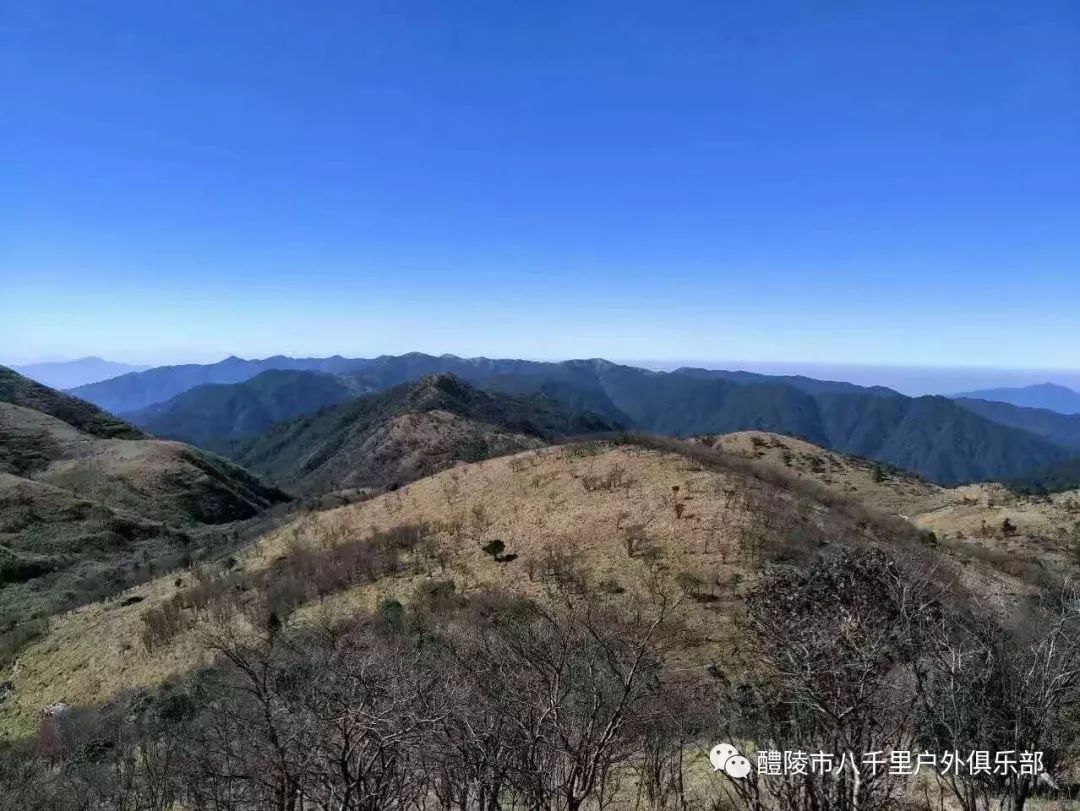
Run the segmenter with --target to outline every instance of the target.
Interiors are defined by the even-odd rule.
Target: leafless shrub
[[[251,572],[227,571],[218,574],[204,568],[198,571],[195,584],[161,605],[144,612],[141,639],[148,652],[158,648],[201,619],[225,622],[238,613],[243,613],[256,627],[265,628],[284,622],[297,607],[351,587],[399,572],[406,564],[406,555],[422,548],[431,531],[426,524],[405,524],[355,540],[314,549],[297,540],[288,546],[288,551],[263,570]]]
[[[921,699],[920,733],[926,745],[940,750],[1007,752],[1042,752],[1045,772],[1062,782],[1080,764],[1080,595],[1071,586],[1050,591],[1018,622],[1002,625],[988,609],[979,610],[976,616],[935,626],[929,650],[929,661]],[[964,776],[938,774],[937,779],[964,811],[994,808],[1021,811],[1037,787],[1039,775],[1014,773]]]
[[[140,631],[140,640],[147,651],[151,652],[167,644],[178,634],[192,624],[193,620],[190,616],[186,616],[178,603],[174,601],[168,601],[159,606],[146,611],[141,615],[142,627]]]
[[[622,543],[628,558],[634,558],[647,544],[647,536],[644,524],[634,524],[621,527]]]
[[[571,554],[564,549],[547,546],[539,556],[529,556],[526,560],[526,569],[531,579],[540,580],[549,580],[558,586],[567,587],[579,587],[583,585],[586,579],[579,561]]]
[[[698,675],[669,667],[686,633],[678,619],[679,603],[657,592],[628,611],[581,590],[552,585],[548,601],[541,603],[485,589],[466,601],[447,584],[433,583],[415,595],[408,617],[401,603],[385,604],[376,617],[356,617],[340,625],[311,628],[282,626],[251,634],[225,628],[203,637],[218,664],[172,700],[151,711],[143,700],[117,710],[128,718],[170,717],[168,729],[138,719],[136,738],[96,723],[71,728],[71,734],[46,738],[55,767],[46,771],[37,760],[0,761],[0,781],[17,768],[41,781],[36,790],[50,802],[17,807],[57,811],[96,808],[170,809],[176,807],[229,811],[332,809],[336,811],[531,808],[565,811],[608,806],[625,779],[633,779],[639,798],[655,808],[687,808],[685,751],[710,727],[710,686]]]
[[[748,596],[748,624],[752,635],[755,676],[732,688],[728,706],[732,737],[754,741],[759,749],[782,751],[870,752],[912,748],[920,675],[919,650],[941,611],[931,579],[908,571],[878,551],[842,552],[803,572],[779,570],[767,577]],[[849,771],[836,775],[812,774],[728,782],[728,789],[748,806],[787,809],[824,808],[866,811],[893,807],[902,789],[902,779],[882,771],[872,774],[864,770],[860,777]]]
[[[611,491],[629,487],[631,483],[625,467],[614,462],[606,472],[599,474],[586,474],[581,477],[582,485],[586,492],[605,491]]]

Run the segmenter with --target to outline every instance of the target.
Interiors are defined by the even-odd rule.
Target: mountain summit
[[[571,412],[558,403],[538,396],[514,396],[480,390],[450,374],[435,374],[381,393],[356,399],[313,415],[282,423],[266,434],[237,444],[229,454],[242,464],[263,473],[282,486],[304,494],[351,488],[380,488],[420,478],[462,461],[474,461],[540,446],[558,437],[619,430],[620,424],[596,415]]]

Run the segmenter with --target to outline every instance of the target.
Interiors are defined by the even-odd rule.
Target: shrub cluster
[[[248,572],[229,567],[218,571],[196,570],[196,584],[179,592],[168,601],[143,613],[142,644],[150,651],[167,644],[178,634],[202,619],[224,621],[242,612],[259,628],[267,628],[285,621],[297,607],[357,585],[399,572],[406,564],[406,556],[418,549],[431,532],[425,524],[406,524],[362,538],[344,541],[323,549],[295,546],[263,570]]]

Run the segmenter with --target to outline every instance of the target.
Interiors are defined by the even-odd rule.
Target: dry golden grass
[[[955,559],[980,562],[981,567],[960,569],[961,579],[973,591],[1004,600],[1032,593],[1052,577],[1069,577],[1080,564],[1080,491],[1060,493],[1048,497],[1020,496],[997,483],[982,483],[947,489],[894,470],[882,469],[869,460],[846,457],[801,440],[763,432],[747,431],[695,440],[709,446],[784,468],[801,478],[819,482],[870,507],[905,518],[924,530],[932,531],[943,542],[942,553]],[[1006,518],[1016,530],[1007,534],[1001,530]]]
[[[210,505],[209,511],[237,512],[237,517],[247,517],[281,495],[255,482],[246,472],[232,464],[179,442],[153,439],[104,439],[86,434],[49,415],[6,403],[0,403],[0,436],[13,437],[20,444],[16,458],[28,463],[28,469],[4,470],[4,458],[0,455],[0,470],[62,489],[75,497],[98,502],[110,508],[170,524],[181,524],[203,519],[200,501]]]
[[[739,456],[759,459],[752,465],[707,464],[684,455],[628,445],[568,445],[458,466],[366,502],[300,515],[264,536],[238,557],[237,565],[252,572],[263,568],[296,545],[320,547],[409,523],[426,522],[433,527],[434,548],[423,569],[356,588],[304,607],[293,621],[331,617],[361,608],[372,609],[384,596],[407,600],[419,582],[429,578],[452,580],[460,593],[491,585],[534,595],[544,588],[535,563],[551,553],[572,555],[598,584],[631,600],[656,579],[693,593],[686,600],[688,618],[705,643],[687,653],[688,661],[702,662],[721,654],[730,643],[733,609],[762,562],[831,540],[886,542],[904,521],[874,523],[873,512],[850,510],[811,481],[876,508],[908,516],[917,524],[947,535],[939,549],[943,566],[961,560],[957,568],[969,588],[1004,600],[1031,587],[1030,571],[1009,569],[972,540],[950,536],[954,528],[1003,509],[1012,509],[1021,528],[1039,514],[1052,524],[1071,509],[1065,497],[1043,505],[1028,501],[979,504],[987,489],[944,490],[912,478],[891,475],[878,482],[872,464],[851,460],[794,439],[746,432],[708,442]],[[118,598],[55,618],[48,637],[23,651],[14,677],[15,691],[0,707],[0,736],[29,733],[41,707],[57,702],[99,704],[121,690],[152,685],[202,666],[207,661],[197,639],[205,627],[197,624],[151,654],[139,642],[142,612],[171,599],[178,589],[176,573],[133,589]],[[512,561],[498,562],[481,547],[495,538],[503,542]],[[809,482],[803,489],[785,483],[784,475]],[[183,572],[181,588],[191,584],[191,575]],[[123,606],[133,596],[141,602]]]
[[[626,446],[600,447],[570,445],[460,466],[365,502],[302,516],[261,539],[241,555],[237,565],[249,570],[263,568],[295,544],[328,545],[406,523],[427,522],[433,526],[440,564],[432,562],[426,572],[384,580],[308,607],[305,616],[372,606],[384,596],[408,596],[420,578],[452,579],[462,593],[490,584],[534,594],[543,588],[536,563],[551,551],[572,555],[596,582],[613,591],[625,589],[629,599],[658,574],[668,583],[698,581],[686,605],[711,644],[724,641],[728,610],[756,566],[758,550],[748,539],[783,535],[787,527],[769,525],[763,498],[805,516],[812,533],[826,534],[829,512],[770,484],[750,480],[745,473],[709,470],[679,455]],[[56,702],[100,704],[120,690],[150,685],[200,666],[205,660],[198,644],[199,626],[181,634],[168,645],[149,654],[139,643],[142,612],[170,600],[177,590],[175,573],[134,589],[114,600],[86,607],[55,619],[48,637],[21,652],[13,695],[0,708],[0,730],[13,735],[31,730],[38,708]],[[480,547],[491,539],[503,540],[512,562],[497,562]],[[837,523],[836,532],[859,533],[851,520]],[[121,606],[130,597],[142,598],[136,605]],[[632,557],[627,550],[628,538],[635,538]]]
[[[696,442],[751,459],[756,459],[787,469],[799,477],[814,480],[854,499],[867,506],[887,513],[904,516],[916,515],[947,501],[949,491],[912,475],[894,469],[890,470],[869,460],[846,456],[799,439],[760,431],[744,431],[729,434],[696,438]]]

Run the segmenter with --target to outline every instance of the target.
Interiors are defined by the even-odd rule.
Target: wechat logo
[[[742,779],[748,776],[751,770],[750,761],[739,753],[735,747],[727,743],[722,743],[713,747],[709,754],[709,759],[715,771],[723,771],[730,777],[734,779]]]

